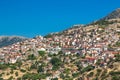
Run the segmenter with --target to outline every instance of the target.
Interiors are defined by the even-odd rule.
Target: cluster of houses
[[[38,55],[38,51],[45,51],[49,54],[58,54],[59,51],[61,51],[66,55],[73,55],[78,54],[85,57],[82,61],[83,66],[86,66],[86,64],[93,64],[93,65],[99,60],[97,59],[102,59],[101,65],[102,64],[103,66],[107,65],[107,63],[110,59],[114,59],[114,55],[116,54],[120,54],[120,47],[113,47],[114,46],[116,42],[120,41],[120,35],[116,34],[119,32],[120,28],[118,27],[120,24],[113,24],[106,27],[102,27],[97,25],[93,26],[83,27],[79,27],[64,31],[63,34],[59,35],[53,35],[53,36],[49,38],[45,38],[41,36],[37,36],[36,38],[27,40],[22,42],[19,42],[9,46],[1,48],[0,51],[0,64],[9,63],[16,63],[18,60],[25,59],[28,54],[27,53],[31,50],[33,51],[32,54]],[[113,48],[111,48],[112,45]]]

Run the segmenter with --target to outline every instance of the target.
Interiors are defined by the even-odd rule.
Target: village
[[[79,25],[76,26],[78,27],[69,30],[63,31],[63,34],[58,35],[54,35],[51,37],[46,38],[41,36],[36,36],[35,38],[16,43],[12,45],[4,47],[0,49],[0,64],[13,64],[21,60],[21,61],[27,59],[27,57],[31,54],[32,54],[37,57],[39,56],[39,51],[43,51],[49,55],[57,55],[61,52],[64,56],[62,57],[59,56],[59,57],[62,62],[71,63],[72,65],[72,60],[78,60],[79,64],[80,65],[84,68],[90,65],[91,65],[95,68],[102,67],[106,69],[109,63],[109,62],[115,59],[115,55],[120,54],[120,23],[113,23],[115,24],[110,24],[106,26],[107,25],[89,25],[86,27],[79,27]],[[53,78],[58,78],[62,71],[62,68],[59,69],[55,71],[57,72],[51,77]],[[47,59],[44,59],[44,61],[47,65],[51,59],[51,57],[49,56],[48,55]],[[44,73],[48,71],[49,69],[51,70],[53,66],[54,65],[49,64],[48,69],[47,67],[44,71]],[[72,71],[76,73],[78,68],[79,67],[74,66],[73,67]],[[49,77],[46,77],[49,78],[48,80],[52,79]],[[68,57],[65,57],[66,56]]]

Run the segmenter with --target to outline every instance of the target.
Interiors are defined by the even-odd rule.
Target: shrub
[[[38,51],[39,55],[43,57],[45,55],[45,51]]]
[[[62,62],[59,58],[55,57],[53,57],[50,62],[51,62],[51,63],[53,66],[53,70],[55,70],[59,69],[59,68],[62,64]]]
[[[10,65],[9,67],[14,70],[17,69],[16,66],[17,65]]]
[[[2,77],[2,74],[0,74],[0,77]]]
[[[0,78],[0,80],[5,80],[2,78]]]
[[[15,72],[15,75],[18,76],[18,72]]]
[[[92,77],[94,74],[94,72],[90,72],[88,75],[88,77]]]
[[[81,72],[83,73],[89,71],[93,70],[95,68],[91,65],[86,66],[88,67],[83,68]]]
[[[25,72],[27,71],[23,69],[19,70],[24,73]]]
[[[6,75],[10,75],[8,72]]]
[[[39,73],[40,72],[44,72],[44,69],[42,65],[38,67],[37,72]]]
[[[2,70],[7,68],[9,67],[5,64],[0,64],[0,69]]]
[[[115,46],[120,47],[120,42],[116,42]]]
[[[101,71],[103,71],[101,69],[97,69],[96,77],[97,76],[99,76]]]
[[[21,61],[20,61],[16,63],[19,68],[21,67],[22,63]]]
[[[53,66],[59,66],[63,63],[62,62],[59,58],[55,57],[53,58],[52,58],[50,62],[51,62]]]
[[[32,64],[30,68],[31,69],[36,69],[38,67],[34,64]]]
[[[13,76],[10,76],[8,80],[13,80]]]
[[[32,80],[45,79],[46,77],[46,75],[44,74],[30,73],[27,73],[23,75],[22,78],[24,80]]]
[[[120,74],[119,70],[118,72],[114,72],[112,71],[108,74],[113,75],[119,75]]]
[[[14,72],[12,68],[10,72],[12,75]]]
[[[107,73],[107,71],[105,69],[104,72],[103,71],[101,77],[105,77]]]
[[[115,55],[115,60],[116,62],[120,61],[120,54],[116,54],[118,55]]]
[[[120,78],[120,76],[112,76],[112,80],[119,80]]]
[[[18,79],[17,77],[17,80],[21,80],[23,79],[19,77]]]
[[[52,78],[54,79],[50,79],[53,80],[58,80],[58,78]]]
[[[79,73],[74,73],[72,74],[73,78],[75,78],[79,76]]]
[[[28,54],[28,60],[35,60],[36,58],[34,54],[30,54],[29,56]]]

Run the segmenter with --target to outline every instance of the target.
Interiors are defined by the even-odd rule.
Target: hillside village
[[[23,41],[24,42],[18,42],[14,44],[9,46],[3,47],[0,50],[0,72],[1,76],[0,80],[4,79],[15,80],[27,80],[25,79],[32,80],[62,80],[118,80],[120,77],[120,20],[118,19],[116,20],[112,19],[107,21],[95,22],[95,23],[83,26],[77,25],[70,29],[63,31],[63,32],[50,35],[44,37],[40,36],[36,36],[35,38]]]

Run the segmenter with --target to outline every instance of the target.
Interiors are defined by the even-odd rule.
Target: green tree
[[[94,74],[94,72],[90,72],[88,75],[88,77],[92,77]]]
[[[23,75],[22,78],[24,80],[34,80],[45,79],[46,77],[46,75],[44,74],[30,73],[27,73]]]
[[[29,56],[28,54],[28,60],[35,60],[36,58],[34,54],[30,54]]]
[[[98,59],[96,63],[97,65],[101,65],[100,64],[102,60],[103,59]]]
[[[75,78],[79,76],[79,75],[78,71],[77,73],[73,73],[72,75],[74,79]]]
[[[50,62],[51,62],[51,63],[53,66],[53,70],[55,70],[59,69],[59,68],[62,64],[62,62],[59,58],[55,57],[53,57]]]
[[[88,65],[88,66],[82,69],[81,71],[82,73],[93,70],[94,68],[92,65]]]
[[[39,55],[43,57],[44,56],[46,52],[44,51],[38,51]]]
[[[20,77],[18,77],[17,80],[22,80],[22,78]]]
[[[10,72],[12,75],[14,72],[12,68]]]
[[[119,80],[120,78],[120,76],[112,76],[112,80]]]
[[[0,80],[5,80],[2,78],[0,78]]]
[[[17,69],[16,65],[11,65],[9,66],[11,69],[15,69],[13,70]]]
[[[13,76],[10,76],[8,80],[13,80]]]
[[[116,42],[115,46],[120,47],[120,41],[118,42]]]
[[[27,71],[23,69],[20,69],[20,71],[24,73],[25,72]]]
[[[40,72],[44,72],[44,67],[42,65],[38,67],[37,72],[39,73]]]
[[[58,54],[63,54],[63,51],[59,51]]]
[[[0,74],[0,77],[2,77],[2,74]]]
[[[20,68],[22,64],[22,62],[20,60],[18,63],[17,61],[17,66]]]
[[[58,78],[52,78],[54,79],[50,79],[53,80],[58,80]]]
[[[5,69],[9,67],[5,64],[0,64],[0,70],[4,70]]]
[[[37,67],[37,65],[36,64],[32,64],[30,68],[31,69],[36,69]]]
[[[18,76],[18,72],[15,72],[15,75]]]
[[[59,66],[63,63],[62,62],[59,58],[55,57],[53,57],[50,62],[51,62],[53,66]]]
[[[116,62],[120,61],[120,54],[116,54],[115,56],[115,60]]]

